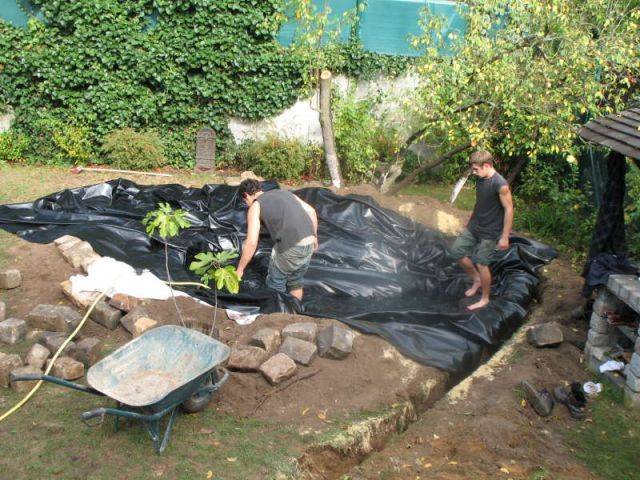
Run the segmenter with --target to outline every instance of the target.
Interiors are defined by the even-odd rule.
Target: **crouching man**
[[[478,177],[475,207],[466,228],[456,240],[450,250],[449,255],[459,263],[472,280],[472,286],[465,292],[465,296],[472,298],[480,288],[482,294],[480,300],[467,307],[470,311],[484,307],[489,303],[492,278],[489,266],[492,260],[494,250],[506,250],[509,246],[509,238],[512,226],[514,213],[512,198],[508,182],[494,169],[494,159],[488,151],[476,151],[471,155],[469,160],[472,173]]]
[[[240,184],[238,193],[249,207],[247,215],[247,236],[242,248],[242,254],[236,271],[241,278],[254,255],[258,245],[261,221],[269,233],[274,245],[271,255],[266,282],[267,286],[281,292],[288,292],[300,300],[303,296],[303,289],[301,281],[308,268],[313,253],[317,248],[317,216],[314,208],[289,191],[283,190],[274,190],[263,192],[259,182],[249,178]]]

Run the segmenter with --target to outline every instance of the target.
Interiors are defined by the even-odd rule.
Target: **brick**
[[[13,390],[19,393],[24,393],[30,391],[37,383],[37,381],[13,381],[12,378],[20,375],[31,374],[41,375],[42,373],[40,370],[32,366],[22,366],[15,369],[11,371],[10,376],[10,385]]]
[[[301,322],[299,323],[294,323],[286,326],[282,331],[282,336],[283,340],[287,337],[291,336],[299,339],[314,343],[316,340],[317,330],[317,326],[315,323],[307,322]]]
[[[87,368],[93,365],[99,361],[101,357],[102,342],[100,339],[92,337],[87,337],[77,342],[69,351],[68,355],[84,364]]]
[[[610,327],[607,320],[603,317],[599,315],[594,311],[590,318],[590,329],[598,333],[602,334],[606,334],[610,333]]]
[[[119,324],[122,317],[122,312],[110,306],[103,300],[102,300],[96,304],[90,315],[90,318],[99,324],[110,330],[114,330]]]
[[[40,329],[48,331],[65,332],[70,332],[78,325],[82,318],[75,310],[68,306],[56,305],[40,304],[33,309],[27,316],[27,321],[32,328]]]
[[[527,339],[530,344],[536,347],[549,347],[558,345],[563,342],[564,339],[562,330],[556,322],[549,322],[530,327],[527,332]]]
[[[281,353],[278,353],[261,365],[259,370],[268,381],[273,385],[275,385],[293,376],[297,369],[295,362],[285,354]]]
[[[0,289],[11,289],[19,287],[21,284],[22,280],[20,271],[16,269],[10,269],[8,270],[0,271]]]
[[[27,331],[27,325],[24,320],[15,318],[10,318],[0,323],[0,342],[8,344],[15,344],[21,341],[25,338]]]
[[[66,357],[59,357],[54,363],[51,371],[54,376],[67,380],[75,380],[84,376],[84,365],[80,362],[70,357],[64,356]]]
[[[25,363],[38,369],[42,369],[44,366],[51,353],[47,348],[40,344],[36,343],[30,349],[27,354],[25,358]]]
[[[158,322],[148,317],[142,316],[134,317],[130,317],[127,315],[120,320],[124,328],[130,332],[134,337],[138,337],[147,331],[156,327],[159,326]]]
[[[110,306],[124,312],[128,313],[133,310],[139,305],[140,301],[138,298],[122,294],[116,294],[108,302]]]
[[[326,357],[336,359],[342,359],[347,357],[353,350],[353,342],[354,336],[353,332],[345,328],[339,327],[336,325],[331,325],[318,333],[317,338],[318,353],[322,357]]]
[[[227,366],[230,370],[251,371],[257,371],[260,367],[268,358],[268,353],[263,349],[259,347],[246,345],[235,345],[231,350]]]
[[[297,363],[307,366],[313,361],[317,353],[317,348],[316,344],[290,336],[285,338],[279,349],[279,353],[283,353],[293,360]]]
[[[262,348],[269,353],[273,353],[277,350],[281,343],[281,336],[279,331],[271,328],[262,328],[255,333],[252,337],[249,343],[254,346]]]
[[[60,283],[63,292],[77,307],[85,309],[92,305],[95,300],[101,294],[98,292],[80,292],[74,293],[72,289],[72,284],[70,280],[67,280]]]
[[[0,302],[0,322],[5,320],[6,318],[6,305],[4,302]]]
[[[588,342],[591,346],[596,347],[611,347],[614,342],[614,338],[612,335],[602,334],[590,330],[588,334]]]
[[[19,355],[15,354],[8,354],[0,353],[0,386],[7,387],[9,386],[9,378],[11,371],[23,365],[23,363]]]

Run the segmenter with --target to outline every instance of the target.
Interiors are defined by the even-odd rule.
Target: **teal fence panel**
[[[27,0],[0,0],[0,18],[9,22],[15,26],[20,27],[26,27],[29,19],[32,16],[38,16],[39,9]]]
[[[349,25],[345,25],[342,20],[345,13],[351,10],[355,11],[357,4],[357,0],[313,0],[313,3],[316,7],[318,12],[324,12],[325,5],[330,9],[329,14],[329,22],[331,26],[325,36],[325,40],[330,32],[340,28],[339,37],[341,41],[346,42],[349,38],[351,29]],[[291,12],[288,16],[293,19],[287,22],[282,26],[278,36],[278,41],[287,47],[293,43],[298,29],[298,23],[294,17],[294,12]]]

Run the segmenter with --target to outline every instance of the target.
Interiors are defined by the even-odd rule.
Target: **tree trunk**
[[[509,172],[506,179],[509,185],[511,185],[517,177],[524,167],[527,161],[527,157],[520,157],[517,162],[512,168]]]
[[[329,70],[321,70],[319,81],[319,103],[320,109],[319,118],[322,134],[326,163],[331,177],[332,185],[338,188],[342,188],[342,179],[336,149],[331,114],[331,85],[332,75]]]
[[[391,188],[388,193],[390,195],[395,195],[403,188],[414,182],[421,173],[436,167],[457,154],[473,146],[471,142],[463,145],[449,151],[431,163],[417,168],[401,181]]]

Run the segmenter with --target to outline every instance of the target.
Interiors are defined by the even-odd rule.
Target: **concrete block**
[[[227,366],[230,370],[251,371],[257,371],[260,367],[268,358],[268,353],[263,349],[259,347],[246,345],[235,345],[231,350]]]
[[[40,344],[36,343],[29,350],[25,358],[25,363],[38,369],[42,369],[44,366],[51,353],[47,348]]]
[[[250,342],[251,345],[259,347],[270,353],[276,352],[281,343],[281,336],[279,331],[271,328],[262,328],[255,333],[251,339]]]
[[[21,375],[30,374],[34,374],[38,375],[42,374],[41,370],[36,368],[32,366],[27,365],[27,366],[18,367],[11,371],[10,376],[10,387],[15,391],[19,393],[25,393],[31,390],[37,383],[37,381],[14,381],[13,378]]]
[[[308,342],[315,343],[317,334],[317,326],[315,323],[307,322],[301,322],[288,325],[282,330],[282,336],[283,340],[288,337],[294,337]]]
[[[259,370],[268,381],[273,385],[275,385],[293,376],[297,369],[295,362],[284,353],[278,353],[261,365]]]
[[[19,355],[15,354],[8,354],[0,353],[0,386],[7,387],[9,386],[9,379],[11,371],[23,365],[23,363]]]
[[[1,322],[0,323],[0,342],[8,344],[15,344],[21,341],[25,338],[27,331],[27,325],[24,320],[15,318],[10,318]]]
[[[610,327],[607,319],[602,316],[598,314],[594,310],[590,318],[590,329],[598,333],[602,334],[606,334],[610,333]]]
[[[615,340],[613,336],[606,334],[602,334],[592,330],[590,330],[588,334],[588,342],[591,346],[596,347],[609,347],[613,346]]]
[[[86,368],[89,367],[98,362],[101,356],[102,342],[100,339],[92,337],[87,337],[75,343],[74,347],[68,351],[68,355],[84,364]]]
[[[11,289],[16,288],[20,286],[22,280],[20,271],[17,269],[9,269],[7,270],[0,271],[0,289]]]
[[[31,327],[47,331],[66,332],[71,332],[78,325],[82,318],[79,313],[70,307],[61,305],[56,305],[40,304],[33,309],[27,316],[27,321]]]
[[[122,313],[121,311],[110,306],[103,300],[102,300],[96,304],[90,315],[90,318],[99,324],[110,330],[114,330],[119,324],[122,317]]]
[[[84,364],[70,357],[65,356],[57,358],[53,364],[52,373],[53,375],[66,380],[75,380],[84,376]]]
[[[353,350],[353,342],[354,336],[353,332],[348,329],[336,326],[337,325],[331,325],[318,333],[317,340],[318,351],[320,356],[336,359],[342,359],[347,357]]]
[[[284,340],[279,349],[279,353],[283,353],[293,360],[297,363],[307,366],[310,364],[317,354],[317,348],[316,344],[292,336],[288,336]]]

